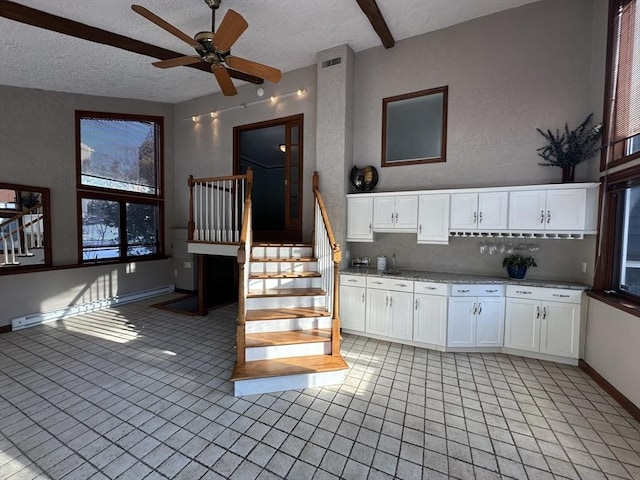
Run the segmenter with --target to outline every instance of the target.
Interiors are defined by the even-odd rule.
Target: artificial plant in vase
[[[506,256],[503,260],[503,267],[506,267],[510,278],[522,279],[525,275],[528,267],[536,267],[537,265],[534,258],[531,256],[527,256],[519,254],[513,254]]]
[[[592,157],[601,149],[599,142],[602,132],[602,123],[591,126],[593,114],[589,114],[585,120],[574,130],[569,130],[567,122],[562,133],[558,128],[554,134],[551,130],[543,131],[537,127],[537,131],[550,143],[537,149],[539,155],[547,162],[538,165],[562,167],[563,173],[562,182],[573,182],[576,165]]]

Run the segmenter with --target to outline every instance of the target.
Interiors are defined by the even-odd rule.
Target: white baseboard
[[[172,284],[153,289],[115,296],[100,300],[81,304],[72,305],[59,309],[47,312],[40,312],[12,319],[12,329],[13,331],[74,316],[117,306],[173,292],[176,286]]]

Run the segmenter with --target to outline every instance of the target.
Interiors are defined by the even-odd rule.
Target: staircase
[[[313,256],[313,247],[309,245],[287,244],[253,244],[251,249],[250,268],[246,298],[246,308],[244,340],[244,362],[236,362],[231,379],[235,384],[235,396],[343,383],[348,366],[339,353],[339,340],[337,343],[337,354],[333,356],[332,315],[326,304],[326,292],[322,286],[322,277],[318,269],[318,259]]]

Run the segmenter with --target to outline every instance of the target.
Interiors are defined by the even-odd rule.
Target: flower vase
[[[525,266],[507,266],[507,271],[510,278],[519,279],[523,279],[527,271],[527,267]]]
[[[574,182],[575,170],[575,166],[570,166],[566,167],[562,167],[562,183],[570,183]]]

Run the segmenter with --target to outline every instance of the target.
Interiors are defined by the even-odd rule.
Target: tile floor
[[[221,479],[380,479],[499,478],[640,479],[640,425],[578,368],[503,355],[485,354],[447,354],[345,334],[342,351],[351,368],[345,385],[235,398],[228,378],[234,359],[233,339],[236,305],[223,307],[202,318],[184,316],[149,307],[155,299],[6,334],[0,335],[0,479]]]

